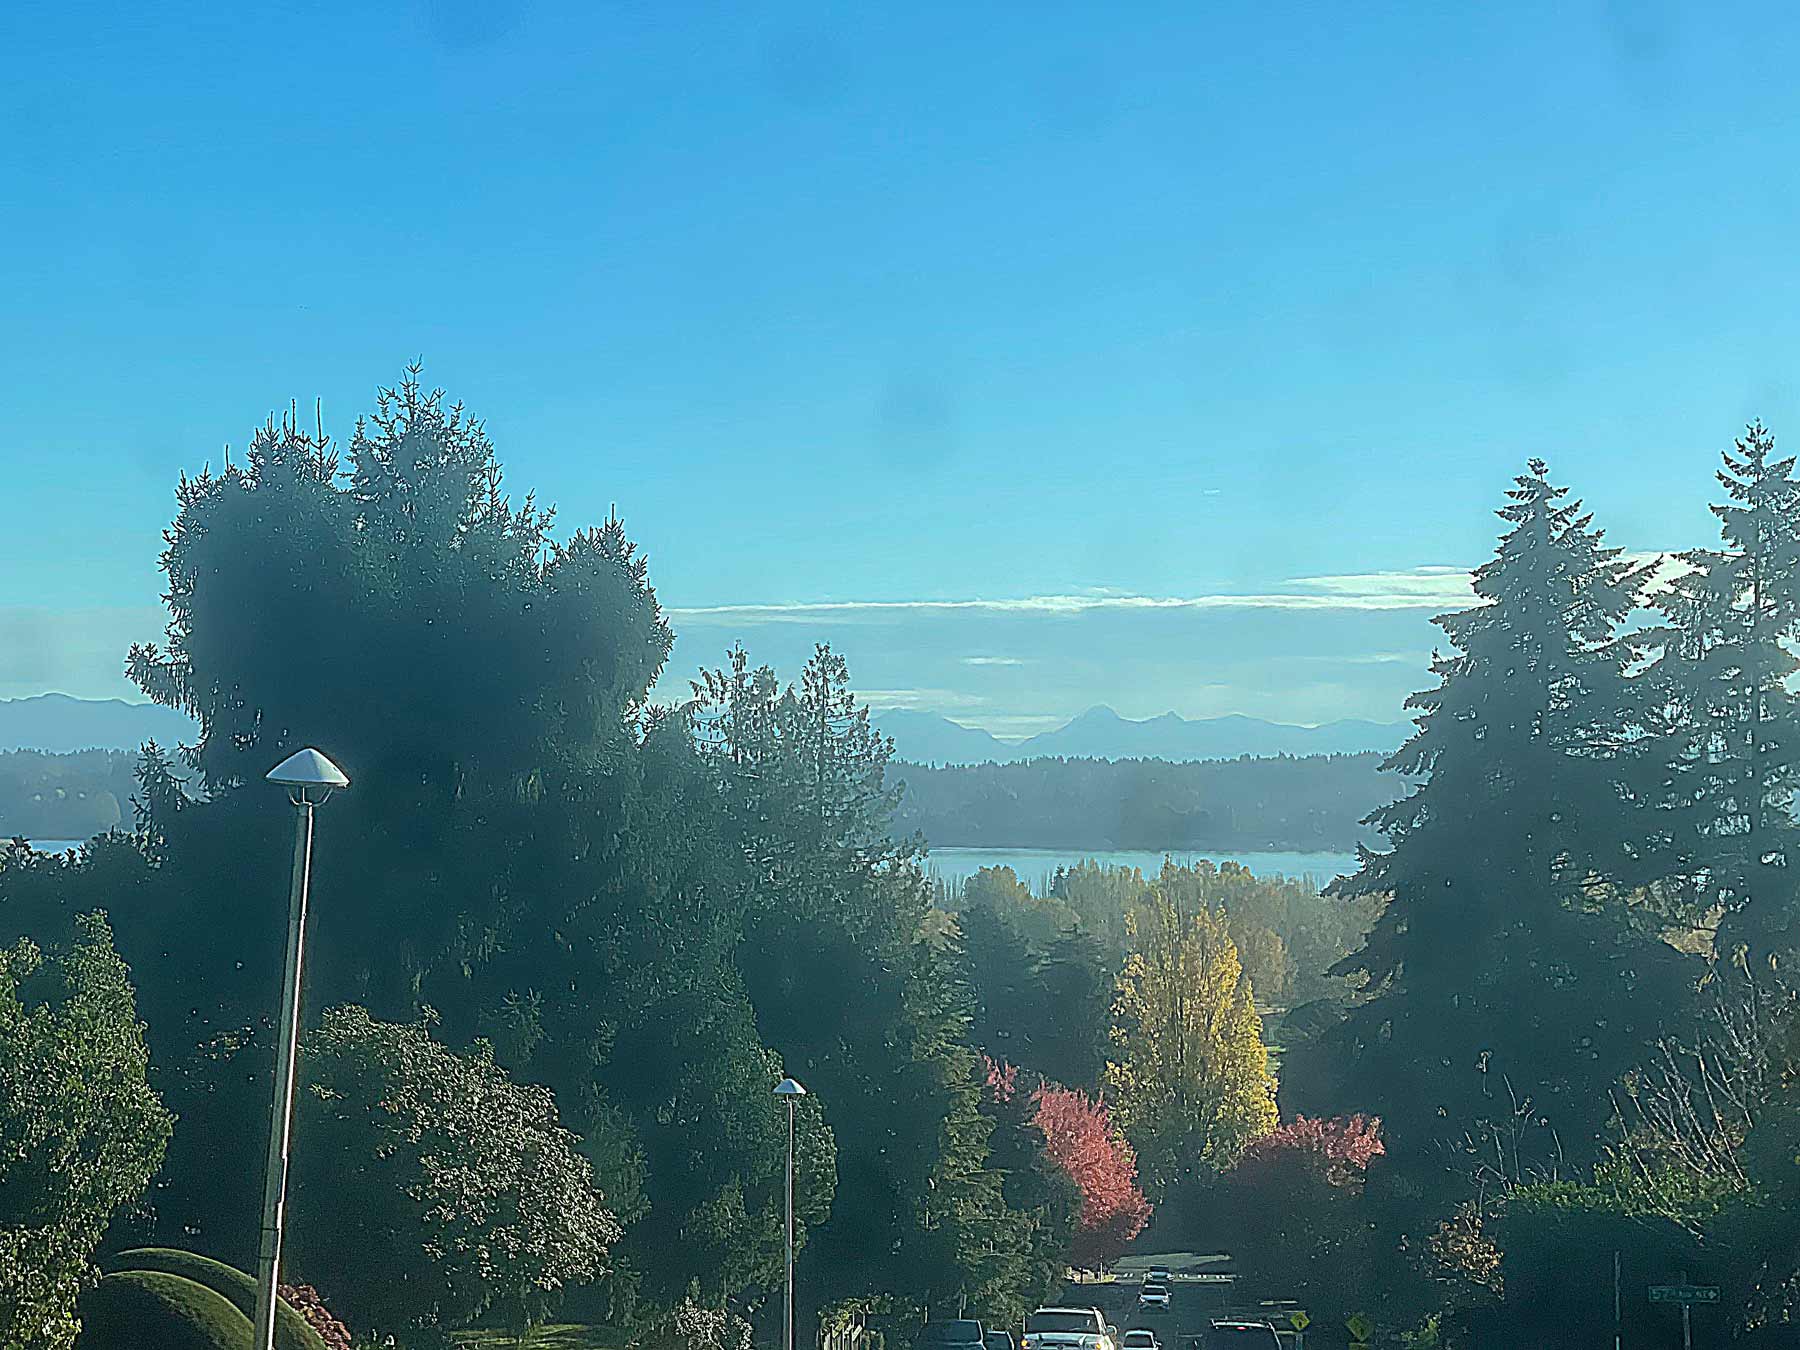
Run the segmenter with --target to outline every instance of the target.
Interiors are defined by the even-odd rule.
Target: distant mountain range
[[[0,700],[0,751],[27,749],[63,754],[86,749],[137,750],[147,739],[168,747],[194,739],[197,725],[182,713],[150,703],[134,703],[119,699],[89,700],[58,693]]]
[[[1126,719],[1107,706],[1096,706],[1061,727],[1017,742],[1004,742],[982,729],[969,727],[933,713],[910,710],[882,710],[871,715],[876,727],[894,739],[897,759],[926,764],[1007,763],[1043,757],[1110,759],[1157,758],[1173,761],[1229,759],[1250,756],[1342,754],[1396,749],[1411,731],[1411,724],[1345,719],[1310,727],[1238,715],[1187,720],[1172,712],[1142,720]]]
[[[871,720],[895,741],[898,759],[923,764],[1007,763],[1043,757],[1115,759],[1158,758],[1173,761],[1230,759],[1242,756],[1309,755],[1393,750],[1406,738],[1411,724],[1347,719],[1308,728],[1241,715],[1187,720],[1172,712],[1142,720],[1126,719],[1107,707],[1097,705],[1056,729],[1012,743],[934,713],[895,709],[878,711]],[[151,738],[166,746],[192,741],[198,728],[186,715],[154,704],[84,699],[53,693],[0,701],[0,751],[27,749],[61,753],[93,748],[134,750]]]

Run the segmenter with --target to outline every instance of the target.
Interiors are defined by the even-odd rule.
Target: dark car
[[[1273,1325],[1265,1321],[1237,1320],[1217,1320],[1204,1332],[1199,1342],[1203,1350],[1281,1350],[1281,1343]]]
[[[1017,1350],[1015,1339],[1010,1331],[997,1329],[987,1329],[984,1335],[985,1350]]]
[[[976,1319],[947,1319],[927,1322],[922,1329],[916,1341],[919,1350],[987,1350],[983,1325]]]

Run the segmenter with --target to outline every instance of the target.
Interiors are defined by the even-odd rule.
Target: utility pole
[[[1620,1300],[1618,1289],[1618,1252],[1613,1250],[1613,1350],[1625,1350],[1625,1318],[1624,1301]]]

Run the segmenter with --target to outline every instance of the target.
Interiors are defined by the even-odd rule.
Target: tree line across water
[[[0,752],[0,838],[79,840],[128,823],[130,801],[135,792],[136,753],[96,749],[63,754],[26,750]]]
[[[1380,773],[1382,756],[1370,753],[1189,762],[1041,758],[1019,763],[960,766],[895,765],[894,774],[903,787],[896,815],[897,829],[918,832],[933,845],[1106,850],[1236,850],[1347,851],[1380,838],[1363,820],[1405,786]]]
[[[165,552],[169,633],[129,656],[139,687],[202,726],[196,746],[141,758],[132,825],[65,859],[0,848],[0,1316],[5,1344],[66,1346],[95,1257],[156,1243],[247,1265],[254,1252],[290,822],[260,776],[297,744],[329,749],[355,784],[320,811],[288,1270],[358,1331],[426,1345],[457,1328],[568,1317],[683,1350],[739,1344],[779,1316],[785,1119],[769,1089],[783,1071],[808,1085],[798,1129],[803,1328],[861,1313],[896,1334],[950,1308],[1007,1320],[1056,1289],[1070,1260],[1105,1261],[1151,1223],[1159,1249],[1231,1249],[1251,1289],[1425,1345],[1592,1341],[1611,1325],[1611,1273],[1593,1255],[1618,1249],[1630,1281],[1689,1275],[1721,1286],[1720,1329],[1747,1339],[1793,1321],[1800,1276],[1800,1025],[1785,980],[1800,952],[1791,801],[1800,755],[1790,644],[1800,629],[1800,495],[1760,425],[1725,456],[1720,545],[1649,565],[1623,556],[1535,461],[1506,497],[1502,538],[1414,704],[1418,732],[1387,766],[1403,795],[1372,815],[1386,842],[1326,899],[1225,866],[1069,870],[1039,896],[1002,871],[938,893],[896,818],[888,755],[826,648],[789,685],[736,650],[673,708],[648,698],[673,641],[639,555],[616,519],[558,541],[548,512],[508,496],[481,426],[410,378],[383,396],[344,452],[287,422],[263,428],[240,463],[182,482]],[[1653,1335],[1660,1310],[1629,1301],[1628,1329]]]

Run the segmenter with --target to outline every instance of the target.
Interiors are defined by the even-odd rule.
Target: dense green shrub
[[[123,1252],[106,1264],[115,1272],[153,1272],[181,1277],[199,1284],[223,1297],[248,1319],[254,1319],[256,1287],[254,1279],[243,1271],[200,1254],[169,1248],[139,1248]],[[325,1350],[323,1342],[295,1309],[284,1300],[277,1306],[276,1343],[279,1350]]]
[[[250,1350],[254,1338],[251,1321],[222,1295],[190,1279],[159,1271],[126,1271],[105,1276],[82,1296],[78,1306],[83,1328],[76,1343],[77,1350]]]
[[[95,1275],[90,1261],[113,1217],[141,1197],[162,1160],[171,1120],[145,1078],[148,1054],[125,965],[114,949],[103,915],[77,917],[73,939],[42,953],[29,939],[0,943],[0,1345],[9,1350],[65,1350],[75,1336],[76,1297]],[[0,861],[0,888],[39,867],[28,852],[24,862]],[[0,918],[13,919],[8,907],[0,902]]]

